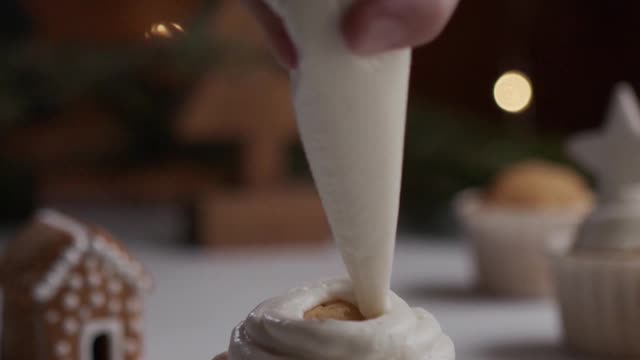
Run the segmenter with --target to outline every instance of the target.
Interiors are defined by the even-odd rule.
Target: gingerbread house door
[[[91,322],[84,326],[81,336],[80,343],[80,352],[81,356],[79,360],[124,360],[123,351],[123,331],[121,323],[116,320],[102,320]]]

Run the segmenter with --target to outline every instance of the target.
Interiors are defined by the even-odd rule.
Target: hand
[[[342,24],[342,29],[347,43],[352,50],[361,55],[372,55],[400,48],[419,46],[429,42],[436,38],[446,25],[457,5],[458,0],[357,0],[353,7],[347,13]],[[261,0],[244,0],[250,7],[267,31],[277,55],[286,66],[295,67],[297,63],[296,50],[280,18]]]

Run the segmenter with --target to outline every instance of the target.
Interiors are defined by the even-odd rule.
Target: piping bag
[[[365,317],[373,318],[384,314],[387,308],[398,214],[411,52],[409,48],[369,57],[358,56],[349,49],[340,31],[343,15],[356,0],[265,0],[282,19],[297,50],[298,66],[291,74],[294,102],[298,125],[306,155],[335,240],[352,281],[358,307]]]

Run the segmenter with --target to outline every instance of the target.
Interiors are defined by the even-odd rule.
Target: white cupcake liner
[[[497,295],[523,297],[532,297],[548,295],[552,292],[551,269],[547,252],[548,239],[556,232],[573,231],[585,216],[583,212],[570,210],[564,211],[524,210],[489,207],[482,200],[481,191],[469,188],[458,195],[454,203],[457,216],[464,228],[467,237],[471,241],[476,267],[478,284],[482,289]]]
[[[626,255],[602,254],[572,254],[560,251],[553,255],[553,270],[557,296],[563,324],[565,341],[568,347],[577,351],[594,355],[613,356],[640,357],[640,274],[640,257]]]

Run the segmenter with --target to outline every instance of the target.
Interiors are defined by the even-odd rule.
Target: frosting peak
[[[233,331],[229,348],[229,360],[407,360],[447,360],[455,358],[452,341],[441,331],[440,326],[431,314],[421,308],[411,308],[399,297],[393,293],[389,293],[390,310],[380,317],[366,321],[304,320],[303,316],[306,311],[324,302],[338,299],[353,302],[354,298],[351,281],[346,280],[330,280],[316,283],[292,290],[288,294],[265,301],[249,314],[246,320],[239,324]]]

